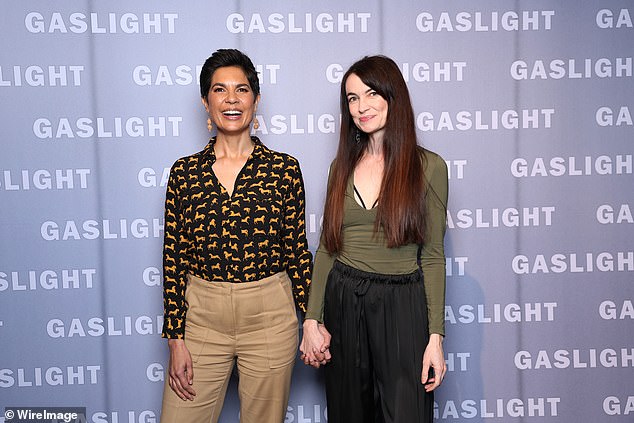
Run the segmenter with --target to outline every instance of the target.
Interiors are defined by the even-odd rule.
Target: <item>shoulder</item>
[[[289,154],[273,150],[263,145],[262,144],[263,151],[268,161],[273,164],[283,164],[281,170],[287,173],[301,173],[300,170],[299,162],[296,158]]]
[[[172,165],[170,169],[170,175],[169,179],[171,184],[177,184],[181,188],[186,187],[193,179],[197,179],[198,177],[200,167],[201,159],[204,155],[209,153],[208,146],[202,150],[193,154],[178,158]]]
[[[198,162],[194,154],[189,156],[185,156],[180,158],[175,161],[171,167],[170,172],[171,175],[178,174],[183,174],[187,172],[187,170],[191,168],[193,162]]]
[[[446,180],[448,173],[446,161],[438,154],[430,150],[426,149],[422,147],[419,147],[419,152],[422,162],[423,160],[424,171],[426,178],[430,180],[438,178]]]
[[[438,154],[429,150],[420,147],[419,150],[423,161],[425,180],[426,180],[427,188],[430,189],[446,208],[448,193],[448,172],[447,165],[444,159]]]
[[[425,148],[419,146],[418,150],[421,157],[429,166],[437,166],[437,165],[446,167],[446,162],[439,154]]]
[[[178,158],[172,165],[172,171],[178,171],[190,166],[195,165],[199,162],[201,158],[207,151],[209,147],[205,147],[205,149],[189,155]]]

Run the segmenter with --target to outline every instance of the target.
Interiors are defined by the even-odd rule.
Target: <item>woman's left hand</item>
[[[306,319],[303,325],[303,335],[300,347],[302,353],[300,357],[304,363],[313,367],[317,368],[328,363],[331,358],[329,349],[331,337],[324,325],[313,319]]]
[[[429,341],[423,356],[423,362],[421,378],[421,382],[425,387],[426,392],[430,392],[437,388],[442,382],[446,373],[447,369],[444,357],[442,343],[443,338],[442,335],[436,334],[431,334]],[[434,373],[430,376],[429,372],[432,367]]]

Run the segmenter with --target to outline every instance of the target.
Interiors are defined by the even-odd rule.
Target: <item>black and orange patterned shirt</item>
[[[268,149],[255,137],[251,137],[255,144],[254,150],[237,177],[231,198],[211,169],[215,161],[214,139],[200,152],[177,160],[172,167],[166,194],[163,266],[164,276],[164,315],[163,338],[184,338],[186,311],[185,292],[188,273],[209,281],[244,283],[261,279],[286,270],[292,282],[295,301],[298,308],[305,311],[313,257],[308,249],[305,231],[305,196],[302,177],[298,161],[291,156]]]

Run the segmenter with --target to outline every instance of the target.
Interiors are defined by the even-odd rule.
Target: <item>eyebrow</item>
[[[245,83],[241,83],[234,85],[238,88],[243,87],[248,87],[249,89],[251,88],[249,84]],[[212,87],[219,86],[226,88],[227,86],[228,85],[221,82],[217,82],[213,84]]]
[[[372,91],[376,91],[374,89],[370,88],[368,88],[364,93],[366,94]],[[346,97],[353,95],[357,95],[357,94],[353,92],[350,92],[346,94]]]

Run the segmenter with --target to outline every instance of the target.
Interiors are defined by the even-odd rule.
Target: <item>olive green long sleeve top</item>
[[[375,208],[368,210],[360,206],[354,198],[354,182],[352,176],[348,182],[344,203],[343,236],[343,247],[339,253],[331,256],[321,243],[318,249],[315,258],[306,319],[314,319],[323,322],[324,296],[327,278],[335,260],[359,270],[383,274],[408,274],[417,270],[417,257],[418,245],[410,244],[395,248],[388,248],[383,233],[374,234]],[[423,271],[428,313],[429,332],[444,335],[445,280],[446,274],[444,246],[444,238],[446,227],[446,216],[448,193],[448,175],[446,163],[439,155],[428,150],[421,150],[424,157],[424,171],[426,183],[425,201],[427,217],[426,237],[421,254],[421,263]]]

